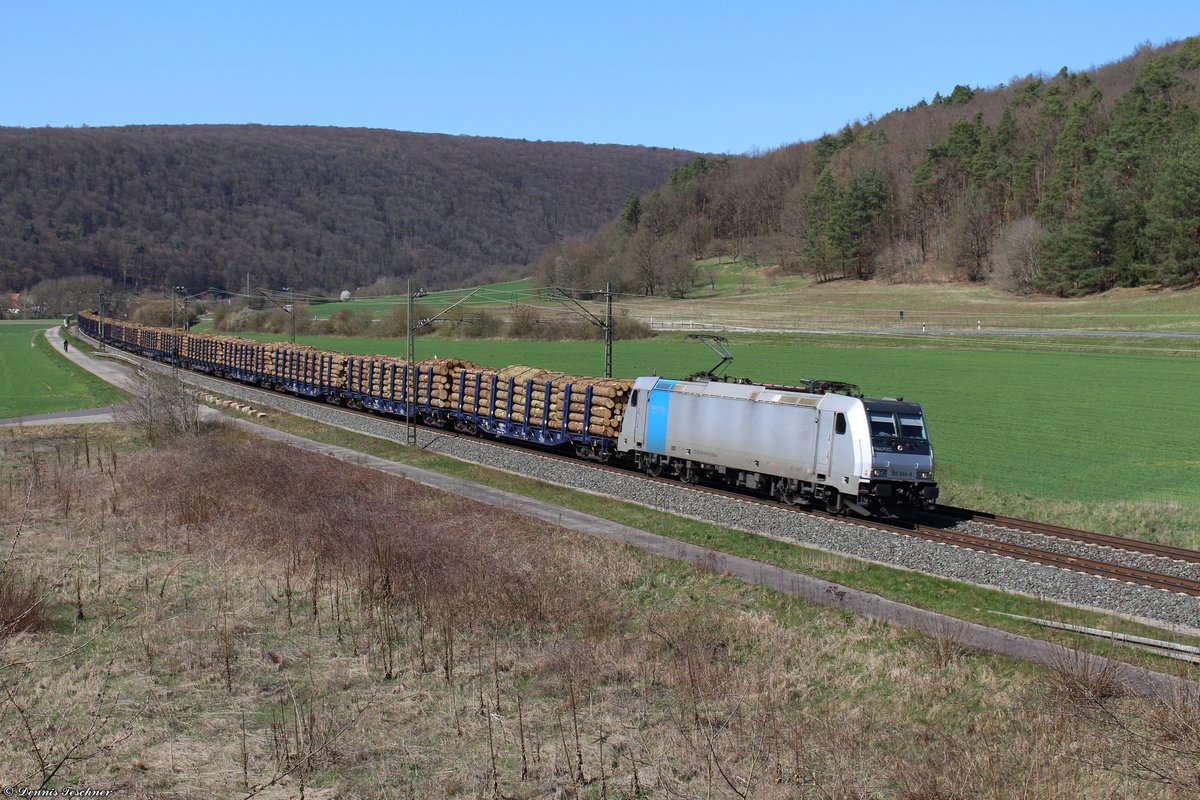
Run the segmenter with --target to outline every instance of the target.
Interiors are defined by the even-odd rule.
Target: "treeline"
[[[0,128],[0,290],[25,291],[44,280],[93,274],[129,290],[171,287],[238,289],[262,287],[330,291],[367,286],[383,276],[412,274],[423,286],[444,287],[490,281],[524,271],[549,244],[595,230],[616,214],[629,191],[647,192],[695,154],[657,148],[522,141],[357,129],[244,126],[150,126],[121,128],[43,129]]]
[[[408,332],[408,313],[405,304],[379,318],[369,313],[360,314],[348,309],[339,310],[327,318],[314,318],[306,305],[296,305],[295,316],[281,309],[218,306],[211,308],[213,329],[226,333],[263,332],[286,335],[292,332],[309,335],[363,336],[405,339]],[[604,329],[572,315],[549,315],[530,307],[521,307],[503,314],[475,307],[452,310],[440,319],[436,327],[420,327],[414,332],[418,335],[434,334],[460,339],[500,338],[554,341],[604,339]],[[613,338],[618,340],[651,338],[655,334],[648,324],[625,315],[615,315],[613,319]],[[170,310],[168,306],[165,311],[154,307],[144,314],[135,310],[131,317],[136,321],[151,325],[168,325]],[[418,321],[438,315],[438,310],[416,305],[412,317]]]
[[[916,106],[845,127],[841,132],[753,157],[733,159],[698,157],[653,191],[628,195],[620,214],[597,235],[570,241],[548,251],[537,266],[543,283],[592,289],[610,280],[623,291],[681,296],[707,281],[696,261],[721,255],[826,278],[879,278],[895,281],[955,279],[992,282],[1013,292],[1080,295],[1122,286],[1195,284],[1200,274],[1200,40],[1193,38],[1158,49],[1145,46],[1126,59],[1083,74],[1063,70],[1051,78],[1032,76],[986,92],[961,85]]]

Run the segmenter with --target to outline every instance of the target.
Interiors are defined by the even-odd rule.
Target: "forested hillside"
[[[705,281],[695,262],[714,255],[738,256],[786,271],[832,277],[879,278],[897,281],[945,280],[988,281],[1018,293],[1088,294],[1118,286],[1194,284],[1200,271],[1200,40],[1193,38],[1159,49],[1142,47],[1129,58],[1086,73],[1063,71],[1051,78],[1032,76],[986,92],[959,85],[945,96],[846,127],[839,133],[746,159],[697,158],[657,190],[629,195],[620,216],[599,235],[565,243],[544,256],[538,270],[544,282],[590,288],[610,279],[625,291],[681,296]]]
[[[44,279],[99,274],[131,289],[174,285],[232,287],[285,285],[333,290],[370,284],[380,276],[413,274],[423,285],[444,286],[496,277],[508,268],[531,264],[549,243],[595,230],[615,216],[628,192],[644,192],[666,180],[671,170],[690,161],[695,153],[654,148],[523,141],[355,129],[242,126],[157,126],[120,128],[32,129],[0,128],[0,290],[25,290]]]

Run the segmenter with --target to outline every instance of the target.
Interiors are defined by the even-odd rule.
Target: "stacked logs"
[[[577,376],[519,364],[499,369],[488,369],[458,358],[432,358],[417,363],[418,404],[535,426],[544,424],[553,429],[593,435],[617,437],[633,381]],[[236,337],[193,334],[106,319],[110,333],[127,342],[169,351],[177,339],[182,357],[211,361],[221,366],[261,372],[277,378],[324,385],[387,400],[404,400],[404,358],[348,355],[290,343],[265,343]],[[80,318],[98,322],[99,316],[87,311],[79,313]]]
[[[406,395],[405,360],[389,356],[350,356],[347,360],[347,387],[349,391],[389,400],[403,400]],[[437,408],[450,408],[452,395],[452,373],[464,369],[477,369],[476,365],[462,359],[442,358],[432,358],[417,363],[417,403]],[[406,379],[411,387],[412,377]]]
[[[632,383],[628,380],[580,377],[523,365],[515,365],[498,370],[457,370],[450,390],[456,409],[461,391],[463,410],[514,422],[535,425],[546,423],[550,428],[561,429],[565,419],[567,431],[582,434],[586,421],[588,434],[610,437],[617,436]],[[591,403],[586,403],[587,389],[591,387]],[[510,403],[510,378],[512,382]]]
[[[265,345],[264,360],[264,371],[269,375],[281,379],[316,385],[339,387],[344,384],[346,377],[346,367],[348,358],[346,354],[322,350],[310,346],[281,342],[273,342]]]
[[[217,351],[217,337],[207,334],[189,334],[184,335],[181,343],[180,355],[187,358],[208,361],[213,360],[214,356]]]
[[[258,357],[265,344],[260,342],[243,338],[220,336],[218,340],[214,361],[221,366],[230,368],[247,369],[257,369],[261,362]]]

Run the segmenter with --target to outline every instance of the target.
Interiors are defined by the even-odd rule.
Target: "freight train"
[[[938,496],[931,445],[922,406],[897,399],[864,398],[846,384],[811,383],[804,386],[778,386],[707,380],[674,380],[653,376],[628,380],[579,377],[530,367],[489,369],[457,359],[429,359],[412,365],[394,357],[352,355],[281,342],[265,342],[146,326],[105,318],[85,310],[77,315],[80,330],[106,343],[195,371],[343,405],[418,420],[431,426],[573,450],[579,458],[629,465],[653,476],[668,475],[690,483],[717,483],[771,496],[784,503],[822,506],[832,512],[887,517],[902,509],[932,508]]]

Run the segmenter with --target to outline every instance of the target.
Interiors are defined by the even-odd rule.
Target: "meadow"
[[[821,283],[809,277],[776,274],[772,269],[727,264],[713,267],[715,280],[695,288],[683,299],[624,297],[617,309],[643,320],[724,324],[815,330],[861,329],[918,332],[926,325],[928,331],[986,329],[1200,331],[1200,289],[1119,289],[1083,298],[1019,297],[982,284],[952,283],[894,284],[872,281],[838,280]]]
[[[1084,298],[1020,297],[980,284],[949,283],[893,284],[871,281],[840,280],[821,282],[806,276],[780,274],[772,267],[757,267],[744,262],[710,259],[698,265],[698,283],[682,298],[618,294],[614,300],[615,313],[658,326],[687,324],[809,330],[841,330],[860,329],[908,332],[985,329],[1006,330],[1035,330],[1200,331],[1200,289],[1117,289]],[[465,303],[470,306],[496,305],[500,308],[516,302],[535,305],[550,314],[572,314],[565,306],[538,296],[532,279],[485,285]],[[347,309],[365,317],[384,317],[406,302],[403,296],[390,296],[311,306],[314,317],[323,318]],[[417,301],[427,308],[441,309],[463,298],[470,289],[431,292]],[[604,313],[600,298],[580,301],[599,317]]]
[[[407,302],[403,295],[395,296],[371,297],[311,305],[312,315],[317,318],[327,318],[337,312],[347,310],[377,318],[385,316]],[[521,279],[478,287],[478,291],[471,301],[478,304],[511,302],[515,298],[526,298],[533,282],[529,279]],[[454,303],[471,290],[446,290],[431,292],[423,295],[416,301],[424,306],[441,309]]]
[[[118,390],[88,373],[54,352],[41,333],[53,325],[53,321],[2,321],[0,325],[0,419],[109,405],[119,401],[124,395]]]

